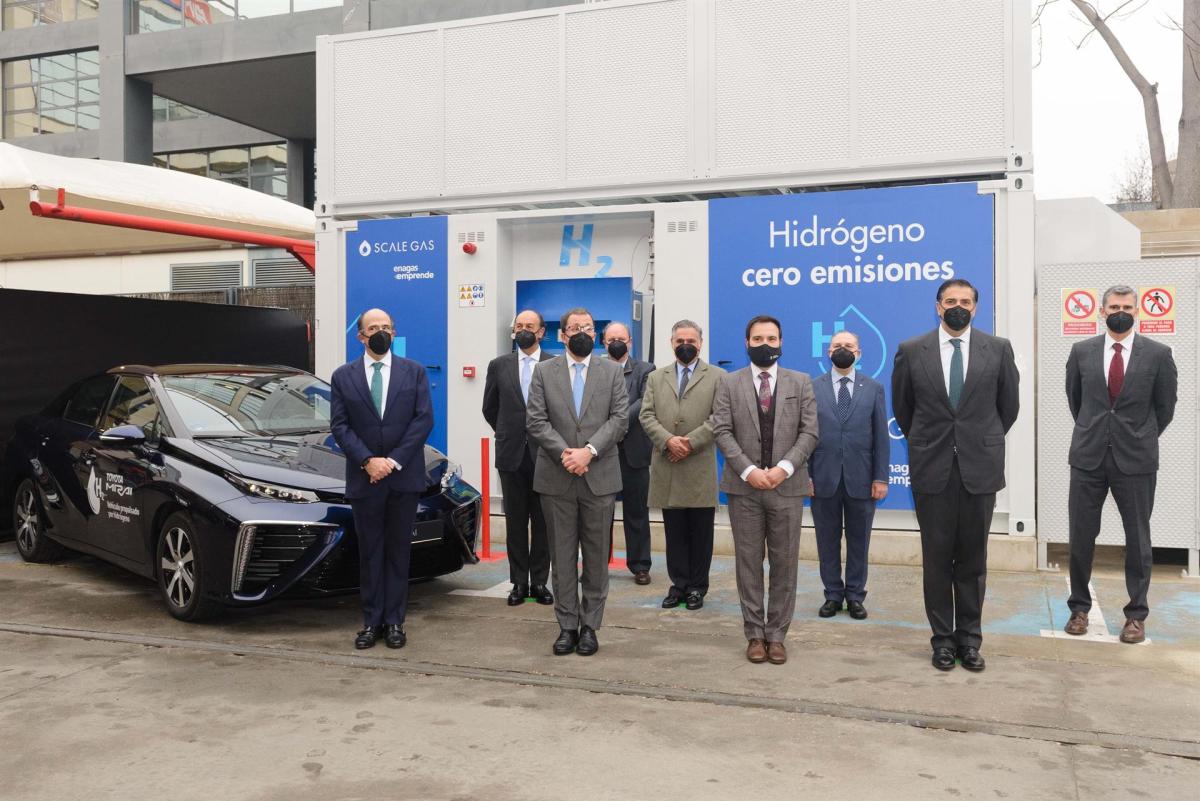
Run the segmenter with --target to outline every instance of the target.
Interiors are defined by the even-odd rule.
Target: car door
[[[88,525],[99,509],[98,485],[94,477],[95,446],[99,443],[97,427],[101,413],[106,406],[116,381],[116,376],[102,375],[83,381],[65,406],[61,418],[49,422],[43,431],[38,457],[58,492],[47,494],[46,512],[58,536],[89,543]]]
[[[140,429],[146,438],[142,443],[98,441],[93,449],[95,459],[93,465],[100,495],[101,510],[89,521],[89,538],[99,546],[125,559],[144,565],[151,558],[144,539],[143,500],[140,489],[159,475],[162,462],[157,447],[164,422],[159,407],[145,378],[138,375],[120,376],[98,429],[101,434],[119,426],[134,426]]]

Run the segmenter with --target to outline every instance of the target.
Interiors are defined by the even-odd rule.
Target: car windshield
[[[330,387],[315,377],[302,373],[241,373],[231,372],[159,376],[161,383],[188,431],[197,437],[260,436],[323,432],[330,429]]]

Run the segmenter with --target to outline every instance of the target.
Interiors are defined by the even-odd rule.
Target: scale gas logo
[[[858,370],[873,378],[878,378],[886,366],[888,357],[888,347],[886,339],[879,328],[853,304],[848,304],[838,315],[832,323],[829,332],[825,334],[825,325],[821,320],[813,321],[811,325],[812,338],[811,355],[817,362],[819,372],[823,373],[828,371],[828,347],[834,335],[843,330],[848,330],[859,338],[861,354]]]
[[[365,239],[358,247],[358,252],[361,257],[368,257],[372,251],[372,246],[370,242]]]

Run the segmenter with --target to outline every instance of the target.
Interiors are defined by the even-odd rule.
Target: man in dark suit
[[[848,331],[836,332],[828,347],[833,369],[813,381],[821,438],[810,460],[810,472],[814,488],[811,504],[826,602],[817,611],[820,617],[833,617],[845,605],[852,619],[866,619],[865,606],[869,540],[877,501],[887,496],[890,448],[883,386],[855,369],[861,354],[858,336]],[[844,526],[847,556],[844,581],[840,554]]]
[[[618,444],[618,453],[622,482],[621,494],[626,550],[626,564],[638,585],[650,584],[651,550],[648,502],[651,443],[640,423],[639,416],[647,378],[656,369],[653,364],[634,358],[632,354],[633,342],[628,328],[623,322],[609,322],[604,329],[603,342],[610,357],[622,370],[627,394],[629,423],[626,435]]]
[[[1074,424],[1069,455],[1071,474],[1068,506],[1069,520],[1070,618],[1064,630],[1074,636],[1087,633],[1091,596],[1089,589],[1095,543],[1099,532],[1103,505],[1110,490],[1122,518],[1126,542],[1125,573],[1129,602],[1124,609],[1126,620],[1119,637],[1125,644],[1145,641],[1144,622],[1149,612],[1147,596],[1153,563],[1150,528],[1159,462],[1159,437],[1172,421],[1177,399],[1177,370],[1170,347],[1133,332],[1140,300],[1134,289],[1123,284],[1109,288],[1102,297],[1100,314],[1108,329],[1105,334],[1074,344],[1066,366],[1066,393]]]
[[[336,369],[331,379],[331,432],[346,458],[346,496],[351,504],[360,558],[360,583],[364,628],[356,635],[355,648],[371,648],[381,635],[389,648],[402,648],[406,642],[404,625],[408,596],[410,553],[413,528],[420,493],[426,488],[424,445],[434,421],[427,376],[420,363],[392,355],[393,322],[387,313],[373,308],[358,317],[358,340],[364,345],[365,355]]]
[[[615,497],[621,488],[617,446],[627,427],[627,404],[622,371],[613,362],[593,356],[595,334],[593,317],[585,308],[575,308],[562,315],[559,334],[567,344],[567,353],[545,363],[533,373],[526,418],[529,436],[539,447],[535,468],[534,489],[540,494],[551,543],[556,618],[562,631],[552,646],[555,656],[576,652],[585,657],[598,652],[597,630],[601,625],[608,588],[608,561]],[[582,552],[582,583],[577,565]]]
[[[953,670],[956,657],[967,670],[983,671],[981,622],[986,578],[988,536],[997,492],[1005,486],[1005,437],[1019,413],[1019,376],[1010,342],[975,329],[971,325],[979,293],[966,279],[949,279],[938,288],[935,310],[941,319],[939,328],[901,343],[895,356],[892,381],[892,400],[895,419],[908,440],[911,482],[922,544],[925,607],[932,631],[933,665],[940,670]]]
[[[726,460],[719,487],[729,496],[729,512],[735,548],[735,575],[748,643],[745,657],[752,663],[784,664],[787,658],[784,640],[794,613],[803,498],[810,491],[806,465],[818,441],[817,409],[809,376],[778,366],[782,346],[781,325],[777,319],[764,315],[751,318],[746,329],[746,346],[751,366],[726,375],[716,389],[711,420],[714,437]],[[763,553],[769,563],[770,580],[764,613]]]
[[[546,525],[539,498],[533,488],[534,468],[533,444],[528,441],[526,427],[526,401],[534,372],[540,363],[553,358],[539,347],[545,332],[544,318],[538,311],[526,310],[517,314],[512,327],[512,337],[518,349],[490,361],[487,369],[482,409],[483,415],[495,433],[495,465],[500,477],[505,516],[506,548],[512,586],[506,602],[511,606],[522,604],[528,596],[543,604],[553,604],[553,597],[547,586],[550,562]]]

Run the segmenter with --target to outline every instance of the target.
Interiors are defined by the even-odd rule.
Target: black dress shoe
[[[985,661],[977,648],[970,646],[961,646],[958,650],[958,658],[964,669],[975,672],[982,672],[985,668]]]
[[[843,605],[841,601],[826,600],[818,610],[818,615],[823,618],[833,617],[837,612],[841,611]]]
[[[662,602],[661,606],[665,609],[675,609],[680,603],[684,601],[684,595],[673,587],[668,593]]]
[[[553,604],[553,596],[547,586],[543,584],[533,586],[530,591],[530,596],[534,598],[538,604],[547,605]]]
[[[952,670],[955,666],[955,652],[950,648],[943,647],[941,648],[935,648],[933,652],[932,661],[933,666],[939,670],[944,671]]]
[[[576,651],[580,656],[587,656],[594,655],[598,650],[599,646],[595,631],[589,627],[583,626],[580,631]]]
[[[637,585],[649,585],[651,582],[650,572],[642,570],[643,571],[637,571],[634,575],[634,580]]]
[[[404,647],[407,641],[406,635],[401,624],[390,624],[386,626],[385,639],[385,643],[388,648],[398,649]]]
[[[847,600],[847,606],[848,612],[851,618],[858,620],[862,620],[867,618],[868,614],[862,602],[854,600]]]
[[[361,650],[372,648],[376,642],[384,633],[384,626],[370,626],[366,627],[357,633],[355,641],[355,648]]]
[[[559,636],[555,641],[553,645],[553,651],[554,655],[566,655],[574,652],[580,639],[577,631],[562,629]]]
[[[518,584],[514,584],[510,592],[507,597],[507,604],[510,606],[516,606],[524,603],[525,598],[529,596],[529,590],[527,586]]]
[[[704,606],[703,595],[698,591],[692,591],[687,594],[685,604],[687,610],[698,610]]]

